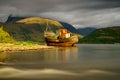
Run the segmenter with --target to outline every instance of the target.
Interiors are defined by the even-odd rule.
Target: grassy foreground
[[[49,46],[45,46],[45,42],[41,42],[29,41],[19,41],[15,40],[11,35],[10,37],[10,34],[2,28],[4,27],[2,25],[0,28],[0,52],[16,51],[20,51],[31,50],[37,50],[43,48],[53,48]]]
[[[36,50],[46,48],[53,48],[53,46],[48,46],[44,45],[46,44],[42,45],[36,43],[26,42],[16,42],[14,43],[0,43],[0,52],[4,52],[13,51],[21,51],[32,50]]]

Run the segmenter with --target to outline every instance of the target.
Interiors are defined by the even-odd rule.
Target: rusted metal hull
[[[50,42],[46,44],[49,46],[56,46],[67,47],[74,46],[74,43],[68,42],[58,42],[60,43],[56,42]]]
[[[59,40],[51,40],[46,38],[47,45],[50,46],[58,46],[67,47],[74,46],[74,43],[75,45],[78,41],[78,38],[76,34],[75,36],[73,36],[67,39],[67,41],[62,41],[58,39]]]

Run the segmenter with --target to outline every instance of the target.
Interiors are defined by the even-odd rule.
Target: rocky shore
[[[32,45],[22,45],[24,44],[18,45],[7,43],[0,43],[0,52],[4,52],[15,51],[20,51],[33,50],[45,49],[48,48],[46,49],[53,48],[55,47],[52,46],[40,45],[36,44]]]

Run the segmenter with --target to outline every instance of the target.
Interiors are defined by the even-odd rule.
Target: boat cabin
[[[68,38],[70,37],[70,32],[66,29],[61,29],[59,33],[59,37]]]

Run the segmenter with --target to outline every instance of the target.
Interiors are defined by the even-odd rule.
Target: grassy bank
[[[14,43],[0,43],[0,52],[4,52],[13,51],[21,51],[32,50],[36,50],[46,48],[54,48],[51,46],[46,46],[45,44],[41,44],[30,42],[16,42]]]
[[[43,48],[51,48],[53,47],[45,46],[45,42],[42,42],[38,41],[40,42],[34,41],[29,41],[31,40],[27,41],[28,40],[24,41],[25,40],[19,41],[17,40],[12,37],[8,32],[3,29],[3,26],[1,26],[0,29],[0,52],[16,51],[20,51],[31,50],[37,50]]]

